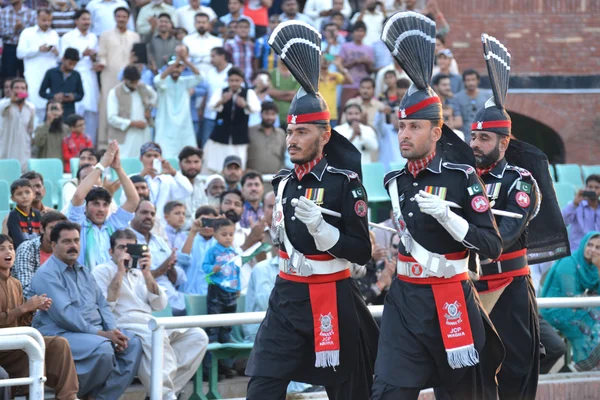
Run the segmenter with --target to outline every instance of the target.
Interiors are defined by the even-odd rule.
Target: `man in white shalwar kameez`
[[[108,92],[107,115],[109,126],[109,139],[115,139],[120,145],[122,157],[138,157],[141,146],[151,140],[151,109],[156,103],[157,94],[154,90],[140,81],[140,72],[136,66],[130,65],[125,68],[123,75],[123,81]]]
[[[42,124],[45,118],[45,111],[47,100],[39,96],[39,90],[46,71],[57,66],[59,59],[59,37],[56,31],[51,28],[52,20],[52,15],[47,9],[39,9],[37,15],[37,24],[22,31],[17,48],[17,57],[23,60],[24,64],[24,76],[27,82],[30,95],[30,100],[36,108],[37,124]]]
[[[134,265],[131,255],[127,253],[127,244],[137,244],[136,236],[130,229],[116,231],[111,237],[111,248],[109,252],[112,258],[110,262],[96,266],[92,273],[117,321],[117,326],[137,335],[142,343],[143,355],[137,374],[147,391],[151,387],[151,332],[148,328],[148,323],[152,316],[152,312],[164,309],[168,302],[165,290],[158,285],[151,273],[151,257],[149,252]],[[163,400],[176,400],[178,394],[196,372],[206,352],[208,341],[206,333],[200,328],[167,330],[164,339],[163,378]]]
[[[158,102],[155,129],[155,141],[161,146],[164,158],[176,158],[183,147],[188,146],[197,147],[197,142],[192,119],[190,104],[190,89],[194,88],[201,82],[202,78],[197,68],[186,58],[178,57],[168,63],[168,67],[159,75],[155,76],[154,83],[158,93]],[[182,72],[187,66],[193,75],[182,76]]]
[[[2,98],[0,101],[0,159],[7,159],[14,158],[19,159],[23,173],[27,170],[27,161],[31,156],[31,136],[34,128],[35,112],[35,108],[33,104],[26,100],[27,96],[27,84],[22,78],[16,78],[11,83],[11,89],[12,93],[10,98]]]

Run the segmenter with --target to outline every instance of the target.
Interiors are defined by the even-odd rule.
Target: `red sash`
[[[480,281],[487,281],[488,289],[486,290],[479,291],[479,293],[487,293],[497,291],[507,286],[512,282],[514,277],[529,275],[530,271],[529,266],[528,266],[512,271],[478,277]],[[493,262],[509,260],[519,257],[525,256],[527,252],[527,248],[514,252],[503,254]]]

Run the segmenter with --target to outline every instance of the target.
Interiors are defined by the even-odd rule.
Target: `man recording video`
[[[578,249],[581,240],[588,232],[600,230],[600,211],[598,207],[600,194],[600,175],[596,174],[592,174],[586,178],[586,185],[584,189],[578,191],[573,200],[561,211],[566,225],[570,225],[569,236],[569,240],[572,252]]]

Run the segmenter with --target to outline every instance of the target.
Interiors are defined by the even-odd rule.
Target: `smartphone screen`
[[[162,163],[160,159],[156,158],[153,161],[153,168],[156,172],[157,174],[161,174],[162,172]]]

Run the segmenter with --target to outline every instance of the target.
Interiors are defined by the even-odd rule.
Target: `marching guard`
[[[392,16],[383,27],[382,39],[413,83],[400,104],[398,139],[402,156],[409,161],[404,169],[388,173],[384,179],[392,204],[401,239],[398,258],[398,279],[394,280],[385,301],[382,320],[372,399],[418,399],[420,389],[439,386],[445,388],[451,399],[491,399],[497,396],[495,376],[503,356],[502,346],[481,304],[468,275],[469,254],[479,254],[482,258],[497,259],[502,251],[502,243],[482,182],[476,174],[473,153],[469,146],[455,135],[443,122],[441,101],[429,86],[433,64],[435,37],[435,23],[423,15],[412,12],[401,12]],[[486,357],[487,365],[479,364],[480,357]]]
[[[318,92],[321,40],[318,30],[302,22],[290,21],[279,25],[271,35],[269,43],[302,86],[292,101],[288,114],[287,145],[294,169],[281,171],[274,177],[273,184],[276,197],[272,231],[280,248],[280,272],[269,300],[269,308],[257,334],[246,372],[251,377],[246,397],[251,400],[284,400],[290,380],[325,386],[329,399],[364,400],[369,398],[373,379],[373,368],[377,347],[378,329],[357,287],[350,277],[350,263],[366,264],[370,258],[371,248],[368,231],[367,196],[361,181],[360,152],[346,139],[331,129],[328,106]],[[319,206],[341,213],[341,218],[322,215]]]

